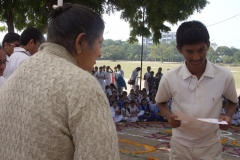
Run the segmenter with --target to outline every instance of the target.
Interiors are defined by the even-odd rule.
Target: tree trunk
[[[6,21],[8,28],[8,32],[14,32],[13,17],[13,15],[12,10],[6,10],[4,14],[5,16]]]

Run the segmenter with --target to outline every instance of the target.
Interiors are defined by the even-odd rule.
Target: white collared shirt
[[[235,103],[238,101],[237,96],[234,79],[232,74],[227,68],[213,64],[207,60],[206,68],[205,71],[199,80],[198,80],[196,76],[192,75],[188,69],[185,63],[181,66],[175,69],[170,70],[164,74],[160,82],[159,88],[156,97],[156,102],[159,103],[166,102],[173,97],[172,102],[172,111],[177,110],[185,113],[192,117],[199,118],[213,118],[218,119],[222,108],[222,96],[223,94],[226,98]],[[197,123],[182,121],[180,127],[173,129],[173,134],[172,138],[181,144],[190,147],[199,147],[208,146],[215,143],[220,140],[220,130],[218,124],[213,124],[202,122],[197,122]]]
[[[14,50],[13,54],[8,58],[8,61],[5,69],[3,75],[6,79],[19,67],[22,62],[23,62],[31,56],[32,55],[23,48],[21,47],[15,47]]]
[[[134,71],[133,69],[130,79],[133,80],[137,80],[138,72],[136,69]]]
[[[118,79],[118,77],[122,76],[120,77],[124,78],[124,71],[120,69],[121,70],[118,69],[116,73],[116,79]]]

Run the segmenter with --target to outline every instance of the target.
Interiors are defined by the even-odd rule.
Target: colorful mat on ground
[[[119,135],[133,136],[135,141],[131,139],[126,140],[126,139],[119,138],[119,143],[127,143],[136,146],[142,146],[141,150],[131,150],[121,149],[121,144],[120,147],[120,152],[133,156],[152,160],[156,159],[149,156],[142,156],[141,154],[150,152],[154,152],[158,150],[169,150],[170,147],[169,143],[172,133],[171,127],[170,127],[168,123],[158,122],[144,122],[128,123],[124,122],[126,123],[120,123],[116,124],[116,128],[118,132]],[[228,131],[222,131],[221,138],[221,142],[223,146],[223,154],[230,156],[237,157],[235,158],[240,158],[240,127],[238,126],[231,126]],[[156,144],[150,143],[152,144],[141,144],[142,139],[148,139],[155,140]],[[139,142],[136,138],[141,138],[141,140],[139,139]]]

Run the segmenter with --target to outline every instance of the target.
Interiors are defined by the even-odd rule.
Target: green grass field
[[[96,63],[96,66],[101,66],[106,65],[104,66],[109,66],[113,69],[117,64],[120,64],[121,65],[123,70],[124,70],[125,75],[124,76],[125,78],[129,78],[133,70],[137,67],[141,67],[141,62],[139,61],[99,61],[99,59]],[[181,65],[181,63],[169,63],[153,62],[143,61],[142,68],[143,68],[142,75],[143,73],[143,76],[146,71],[147,66],[151,66],[152,69],[150,70],[154,71],[155,74],[160,66],[161,68],[162,66],[163,72],[162,70],[163,74],[167,71],[167,69],[175,68]],[[240,89],[240,67],[229,67],[225,66],[228,68],[232,71],[235,80],[236,88]]]

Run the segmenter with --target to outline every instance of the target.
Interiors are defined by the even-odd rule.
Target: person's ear
[[[9,47],[9,44],[6,42],[5,41],[3,45],[5,46],[2,46],[6,49],[10,48]]]
[[[27,43],[31,46],[35,45],[34,39],[32,39]]]
[[[86,34],[84,33],[80,33],[77,37],[75,43],[75,49],[77,52],[77,54],[80,54],[85,44],[84,41],[85,43]]]
[[[182,48],[177,45],[176,46],[176,47],[180,54],[182,54]]]
[[[207,44],[207,52],[209,50],[210,46],[210,40]]]

